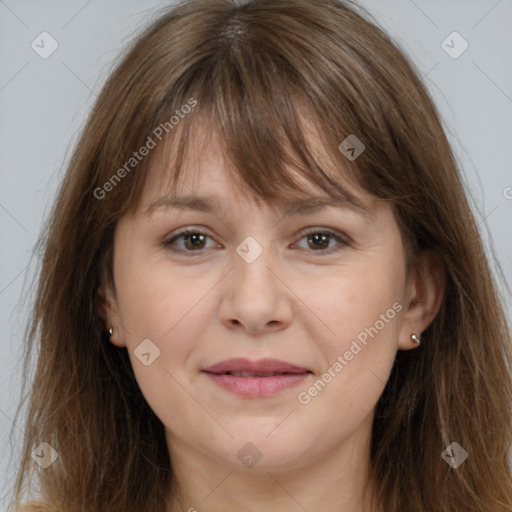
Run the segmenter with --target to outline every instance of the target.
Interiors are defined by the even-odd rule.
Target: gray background
[[[11,452],[8,435],[13,427],[16,436],[13,451],[17,454],[23,424],[12,425],[23,375],[20,366],[22,335],[28,312],[21,292],[29,293],[34,264],[33,248],[37,241],[42,220],[46,215],[79,131],[115,57],[134,32],[150,19],[155,10],[169,2],[123,0],[67,0],[53,1],[0,0],[0,231],[1,235],[0,302],[0,473],[8,482],[13,471],[6,466]],[[512,0],[434,0],[365,0],[360,3],[369,9],[380,23],[409,54],[417,65],[442,114],[443,120],[475,202],[475,208],[494,268],[498,262],[503,267],[504,279],[499,278],[508,314],[512,319],[512,304],[505,283],[512,282],[512,267],[510,227],[512,216],[512,30]],[[44,30],[58,42],[58,49],[49,57],[43,60],[30,45]],[[454,60],[440,45],[455,30],[470,44],[466,51]],[[459,42],[454,41],[454,51],[460,48]]]

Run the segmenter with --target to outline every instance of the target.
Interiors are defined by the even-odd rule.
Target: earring
[[[411,336],[412,340],[416,342],[419,346],[421,342],[421,335],[416,335],[414,332]]]
[[[114,328],[110,327],[109,331],[108,331],[110,336],[114,335],[113,334],[113,329]]]

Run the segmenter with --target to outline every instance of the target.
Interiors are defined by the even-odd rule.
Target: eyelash
[[[330,230],[323,230],[316,228],[312,228],[300,233],[301,239],[314,234],[326,235],[338,242],[338,245],[325,250],[311,250],[310,252],[318,253],[321,256],[325,256],[341,250],[348,245],[347,241],[337,233]],[[177,233],[171,238],[168,240],[163,242],[162,246],[174,252],[193,255],[194,253],[197,255],[201,255],[207,249],[203,249],[195,251],[173,248],[172,245],[179,239],[187,235],[202,235],[211,238],[208,234],[197,229],[193,229],[187,228]]]

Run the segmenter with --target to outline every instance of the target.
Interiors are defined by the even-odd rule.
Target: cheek
[[[150,264],[134,266],[120,272],[119,301],[123,324],[128,332],[128,343],[133,344],[137,338],[153,338],[164,344],[185,323],[190,328],[194,329],[203,311],[201,307],[208,290],[214,286],[215,280],[204,273],[196,272],[185,272],[164,262],[157,261]],[[195,322],[189,322],[193,316]]]
[[[404,277],[400,266],[388,259],[373,265],[354,266],[332,274],[327,288],[318,287],[309,297],[311,304],[315,304],[314,310],[329,329],[321,336],[310,326],[310,334],[321,351],[323,364],[312,387],[300,390],[306,393],[298,400],[302,405],[311,404],[315,409],[332,411],[335,421],[348,414],[361,419],[368,414],[377,401],[389,376],[397,350],[400,316],[403,309],[401,291]]]
[[[208,291],[214,287],[219,277],[209,275],[208,272],[186,272],[161,261],[152,261],[151,264],[128,265],[124,263],[119,265],[119,309],[125,334],[125,340],[136,378],[143,393],[154,410],[168,409],[168,404],[183,398],[183,390],[178,382],[185,386],[190,385],[190,377],[186,371],[186,364],[195,348],[195,340],[199,340],[212,314],[212,305]],[[144,362],[153,361],[146,367],[138,356],[149,353]]]
[[[305,280],[298,291],[305,305],[315,313],[316,329],[310,324],[311,336],[313,340],[322,334],[324,349],[331,358],[350,349],[353,340],[359,339],[363,344],[366,339],[385,339],[390,340],[396,338],[399,313],[403,306],[401,305],[404,274],[400,266],[390,260],[371,262],[368,257],[368,262],[361,261],[331,273],[325,280]]]
[[[127,348],[136,379],[141,391],[151,408],[166,426],[177,431],[183,427],[183,419],[171,411],[193,409],[195,404],[186,390],[191,389],[192,383],[186,369],[186,364],[195,348],[194,341],[200,338],[204,325],[211,313],[206,311],[210,304],[205,294],[215,284],[211,278],[186,276],[175,269],[166,269],[156,264],[152,264],[131,274],[133,278],[126,281],[119,295],[124,299],[120,302],[125,330]],[[146,366],[139,356],[149,352],[150,363]],[[139,349],[144,343],[146,347],[143,351]]]

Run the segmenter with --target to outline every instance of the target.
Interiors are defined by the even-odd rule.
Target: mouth
[[[260,398],[273,396],[285,390],[296,386],[304,381],[313,372],[305,368],[281,361],[272,359],[268,359],[257,361],[252,361],[245,359],[230,359],[204,369],[201,371],[221,388],[237,395],[250,398]]]
[[[211,373],[222,374],[250,373],[265,376],[265,374],[294,374],[307,372],[311,370],[304,367],[280,360],[276,359],[267,358],[255,361],[244,358],[234,358],[226,360],[205,368],[202,370]]]
[[[282,375],[298,375],[304,373],[312,373],[308,371],[304,372],[260,372],[238,371],[230,371],[228,372],[224,372],[220,373],[214,372],[205,372],[207,373],[211,373],[215,375],[231,375],[237,377],[270,377]]]

